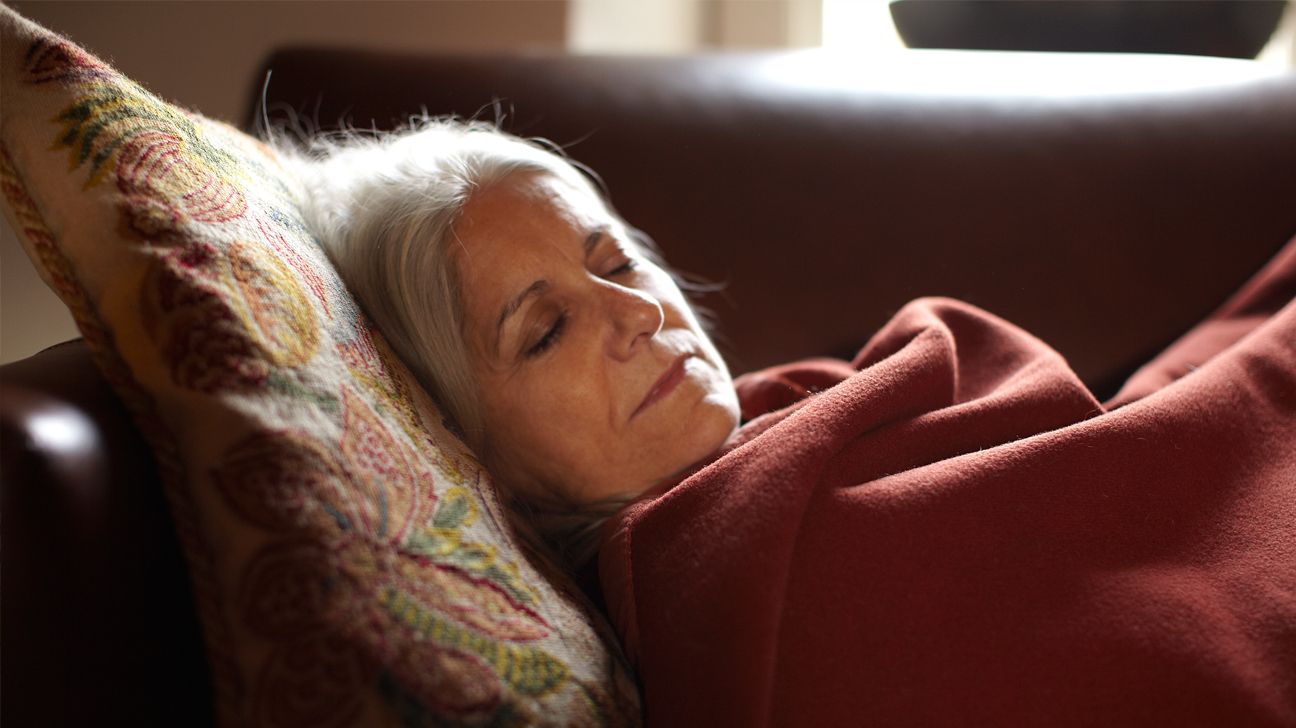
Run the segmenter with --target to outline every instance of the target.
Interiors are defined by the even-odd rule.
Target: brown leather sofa
[[[602,175],[621,214],[653,236],[674,266],[725,286],[707,299],[736,373],[810,354],[849,354],[909,298],[933,293],[963,298],[1020,324],[1060,350],[1100,397],[1110,395],[1136,366],[1205,316],[1296,232],[1296,75],[1276,76],[1239,61],[1135,56],[1119,67],[1108,57],[926,52],[884,65],[814,52],[669,58],[579,58],[541,55],[421,57],[296,48],[269,58],[268,115],[283,120],[290,109],[307,126],[388,126],[422,110],[501,118],[511,132],[547,137]],[[211,722],[206,665],[183,564],[148,451],[78,341],[0,367],[0,447],[3,451],[3,719],[9,725],[121,722],[195,725]]]

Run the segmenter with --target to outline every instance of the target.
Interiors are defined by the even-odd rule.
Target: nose
[[[659,301],[654,297],[642,291],[613,284],[607,287],[606,302],[610,323],[608,339],[609,354],[615,359],[624,361],[629,359],[661,330],[664,322],[664,311]]]

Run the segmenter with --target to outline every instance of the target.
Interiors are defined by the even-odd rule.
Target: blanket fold
[[[746,423],[720,456],[663,494],[629,506],[607,528],[599,569],[608,609],[642,678],[650,725],[1092,725],[1296,725],[1296,304],[1295,240],[1233,299],[1138,372],[1108,403],[1099,403],[1056,352],[1024,331],[972,306],[947,299],[923,299],[906,306],[850,363],[816,359],[759,372],[737,382]]]

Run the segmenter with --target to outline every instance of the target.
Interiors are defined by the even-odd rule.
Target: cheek
[[[660,269],[655,269],[641,289],[660,303],[663,308],[667,326],[686,327],[700,330],[691,307],[686,298],[670,276]]]
[[[662,301],[683,302],[684,298],[682,293],[671,276],[664,270],[652,264],[647,271],[647,280],[643,287],[647,291]]]
[[[501,456],[521,465],[541,465],[570,459],[589,444],[601,447],[601,435],[607,421],[607,396],[602,390],[602,379],[598,374],[581,368],[559,356],[543,363],[526,377],[503,383],[482,393],[486,409],[486,426],[493,449]]]

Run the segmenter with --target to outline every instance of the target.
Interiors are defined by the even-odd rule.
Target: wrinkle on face
[[[614,495],[637,494],[704,458],[720,446],[737,425],[737,402],[729,372],[670,275],[642,256],[623,225],[593,192],[551,175],[524,172],[473,194],[456,231],[463,248],[454,261],[463,282],[464,322],[490,446],[482,454],[493,474],[522,488],[555,489],[574,502],[590,502]],[[683,354],[687,356],[682,383],[632,417],[648,392]],[[507,320],[499,347],[494,342],[495,328],[509,302],[525,291],[533,291]],[[557,331],[553,343],[535,356],[529,348]],[[612,264],[625,261],[635,264],[627,273]]]

